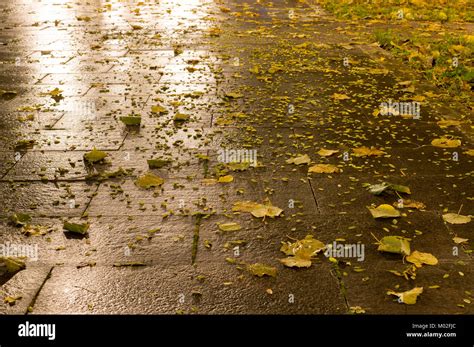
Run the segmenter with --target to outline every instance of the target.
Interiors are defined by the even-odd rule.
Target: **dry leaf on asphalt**
[[[261,204],[249,201],[242,201],[240,202],[236,202],[233,206],[232,211],[239,212],[249,212],[254,216],[258,218],[266,217],[267,216],[272,218],[280,215],[283,210],[277,207],[270,204],[271,203]]]
[[[353,154],[355,157],[374,156],[380,156],[385,154],[387,153],[383,151],[374,147],[370,147],[361,146],[363,147],[353,148]]]
[[[334,93],[331,97],[332,99],[337,100],[343,100],[350,99],[350,97],[344,94]]]
[[[233,181],[234,179],[232,175],[225,175],[227,176],[223,176],[219,177],[218,182],[221,183],[229,183]]]
[[[310,167],[309,166],[308,173],[338,173],[342,171],[342,170],[335,166],[330,164],[317,164]]]
[[[392,206],[387,204],[382,204],[375,208],[371,208],[371,207],[368,208],[374,219],[375,218],[396,218],[401,216],[400,212]]]
[[[311,158],[306,154],[304,155],[302,155],[292,158],[286,160],[286,163],[291,164],[299,165],[304,164],[308,164],[311,162]]]
[[[280,262],[286,266],[292,268],[290,267],[306,268],[310,267],[312,263],[311,260],[301,258],[292,256],[293,257],[289,257],[281,259],[280,258]]]
[[[470,239],[458,237],[454,237],[453,240],[456,244],[460,244],[468,241]]]
[[[254,263],[256,264],[249,265],[248,268],[249,272],[254,275],[259,277],[268,276],[272,277],[276,277],[277,273],[277,269],[274,267],[269,266],[261,263]]]
[[[415,266],[419,268],[424,264],[430,265],[434,265],[438,264],[438,260],[436,257],[429,253],[425,253],[417,251],[414,251],[404,259],[408,260],[406,261],[413,263]]]
[[[389,291],[388,290],[387,295],[393,295],[398,297],[400,303],[403,303],[408,305],[412,305],[416,303],[417,301],[418,296],[423,293],[423,287],[416,287],[408,291],[402,292]]]
[[[94,147],[92,151],[89,152],[84,154],[84,156],[83,156],[85,161],[92,164],[100,162],[104,160],[108,155],[107,153],[102,151],[98,150]]]
[[[437,122],[438,126],[442,127],[440,128],[445,128],[451,126],[458,126],[462,124],[462,122],[457,120],[441,120]]]
[[[147,189],[156,187],[160,187],[164,182],[164,181],[161,177],[157,176],[152,173],[149,172],[144,175],[139,177],[136,181],[135,184],[142,188]]]
[[[436,147],[447,148],[455,148],[461,146],[462,143],[461,140],[448,138],[446,137],[442,137],[437,139],[432,140],[431,144]]]
[[[400,199],[400,201],[395,202],[394,201],[393,206],[400,208],[414,208],[420,210],[422,210],[426,208],[426,205],[423,203],[418,201],[407,199]]]
[[[236,231],[241,230],[241,225],[237,223],[233,222],[229,222],[231,223],[226,223],[218,224],[218,228],[222,231],[228,232],[229,231]]]
[[[316,153],[319,155],[325,157],[329,157],[339,152],[338,150],[334,150],[322,148]]]
[[[443,214],[443,220],[451,224],[466,224],[470,222],[471,221],[471,217],[470,216],[466,216],[454,213],[445,213],[447,214]]]
[[[316,255],[326,247],[324,243],[316,239],[311,235],[307,235],[304,239],[295,241],[294,243],[288,241],[284,242],[280,250],[287,255],[298,256],[302,258],[309,259]]]
[[[376,242],[378,243],[378,251],[390,253],[394,253],[404,255],[410,255],[411,252],[410,247],[410,240],[406,238],[399,236],[386,236]]]

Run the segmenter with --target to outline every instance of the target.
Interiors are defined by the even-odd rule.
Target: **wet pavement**
[[[472,313],[473,288],[471,244],[473,223],[449,224],[441,216],[447,212],[474,216],[472,105],[460,105],[371,42],[359,42],[343,31],[345,26],[314,5],[296,1],[226,1],[196,0],[77,2],[6,0],[0,2],[0,236],[3,244],[37,246],[37,259],[26,258],[26,269],[0,277],[2,297],[23,297],[12,304],[0,302],[1,313],[272,313],[343,314],[354,312],[398,314],[415,313]],[[308,268],[289,268],[280,263],[282,242],[300,240],[308,234],[326,244],[364,245],[363,261],[346,257],[330,259],[319,253]],[[416,278],[406,279],[389,271],[401,272],[410,265],[401,255],[379,252],[375,240],[394,235],[410,238],[412,250],[431,253],[439,260],[437,265],[424,265],[416,271]],[[403,197],[424,203],[424,209],[404,208],[402,218],[374,219],[366,206],[397,203],[402,197],[393,194],[374,196],[363,185],[384,182],[409,186],[412,194]],[[236,201],[270,202],[283,210],[281,216],[260,218],[232,209]],[[234,170],[220,157],[221,150],[256,151],[258,164]],[[421,102],[420,115],[380,115],[379,104],[387,102]],[[415,305],[402,304],[386,291],[404,292],[415,287],[425,288]],[[42,235],[25,235],[25,227],[14,226],[9,219],[12,214],[26,213]],[[136,181],[149,171],[165,180],[159,187],[144,189]],[[277,276],[253,276],[247,265],[262,263],[277,269]],[[75,236],[63,231],[63,222],[89,223],[87,234]],[[446,149],[431,145],[431,141],[442,136],[461,140],[461,146]],[[83,156],[95,148],[109,154],[103,162],[88,164]],[[313,164],[331,164],[343,171],[336,173],[307,173]],[[384,155],[358,157],[353,150],[365,146],[384,150]],[[307,153],[312,164],[294,165],[286,160]],[[119,118],[141,115],[141,126],[127,126]],[[223,232],[218,225],[238,222],[240,230]],[[328,158],[317,154],[321,148],[339,150]],[[161,168],[149,168],[149,159],[161,159]],[[447,127],[440,127],[439,120],[460,120]],[[234,178],[229,184],[217,180],[228,174]]]

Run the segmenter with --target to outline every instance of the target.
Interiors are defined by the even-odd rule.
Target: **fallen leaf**
[[[366,189],[371,193],[375,195],[379,195],[387,191],[393,191],[407,194],[411,194],[411,191],[409,187],[401,185],[393,184],[386,182],[382,182],[384,183],[370,185],[366,185]]]
[[[304,164],[308,164],[311,162],[311,158],[306,154],[304,155],[302,155],[292,158],[286,160],[286,163],[291,164],[299,165]]]
[[[225,175],[227,176],[223,176],[219,177],[218,182],[221,183],[229,183],[233,181],[234,179],[232,175]]]
[[[468,241],[469,239],[457,237],[454,237],[453,240],[456,244],[460,244]]]
[[[189,120],[190,119],[190,115],[181,113],[176,113],[174,117],[174,121],[179,122],[184,122]]]
[[[157,176],[152,173],[149,172],[142,176],[137,179],[135,183],[140,187],[143,188],[147,189],[155,187],[160,187],[164,182],[164,181],[161,177]]]
[[[256,276],[261,277],[265,276],[276,277],[277,271],[278,270],[274,267],[269,266],[261,263],[254,263],[256,264],[249,265],[248,268],[249,272]]]
[[[335,166],[330,164],[317,164],[312,166],[308,169],[308,173],[338,173],[342,171],[342,170]]]
[[[334,150],[321,148],[317,153],[319,155],[325,157],[329,157],[339,152],[338,150]]]
[[[21,232],[23,235],[30,236],[38,236],[45,235],[53,230],[50,227],[38,225],[30,225],[28,224],[23,226]]]
[[[448,214],[443,214],[443,220],[451,224],[465,224],[470,222],[471,221],[471,217],[469,216],[460,215],[455,213],[446,213]]]
[[[81,224],[68,222],[64,222],[63,227],[64,230],[68,232],[84,235],[86,234],[89,228],[89,224],[87,223]]]
[[[258,218],[262,218],[266,216],[268,216],[272,218],[280,215],[283,210],[277,207],[269,205],[260,205],[260,206],[253,210],[251,212],[252,215]]]
[[[344,94],[334,93],[331,97],[332,99],[337,100],[343,100],[350,99],[350,97]]]
[[[400,302],[403,303],[410,305],[415,304],[417,300],[417,298],[422,292],[423,294],[423,287],[416,287],[411,290],[403,292],[399,292],[389,291],[388,290],[387,295],[394,295],[398,297]]]
[[[230,99],[234,99],[241,98],[244,96],[242,94],[235,92],[227,92],[226,94],[225,92],[225,97]]]
[[[455,148],[461,146],[462,143],[461,140],[448,138],[446,137],[442,137],[437,139],[432,140],[431,144],[436,147],[447,148]]]
[[[379,245],[377,250],[383,252],[400,254],[405,255],[410,255],[411,252],[410,247],[410,243],[409,239],[399,236],[384,236],[378,243]]]
[[[426,206],[424,203],[413,200],[405,199],[401,199],[401,201],[399,202],[395,202],[394,201],[393,206],[400,208],[414,208],[420,210],[422,210],[426,208]]]
[[[470,156],[474,156],[474,149],[470,149],[464,152],[464,153]]]
[[[404,259],[408,260],[406,261],[413,263],[415,266],[419,268],[424,264],[430,265],[434,265],[438,264],[438,260],[436,257],[429,253],[425,253],[417,251],[414,251]]]
[[[31,216],[25,213],[15,213],[9,217],[9,220],[11,224],[18,227],[23,226],[30,222],[32,220]]]
[[[265,204],[261,204],[248,201],[243,202],[235,202],[232,211],[249,212],[255,217],[260,218],[267,216],[272,218],[280,215],[283,210],[277,207],[272,205],[269,203]]]
[[[295,267],[302,268],[302,267],[306,268],[310,267],[312,263],[311,260],[301,258],[292,256],[293,257],[289,257],[281,259],[280,258],[280,262],[284,264],[287,267]]]
[[[226,167],[233,171],[243,171],[247,170],[250,166],[251,163],[247,161],[243,162],[231,162],[226,164]]]
[[[201,180],[202,184],[211,185],[217,184],[219,182],[215,179],[211,178],[206,178]]]
[[[375,208],[368,208],[374,219],[375,218],[396,218],[401,216],[400,212],[392,206],[387,204],[382,204]]]
[[[353,155],[357,157],[372,156],[380,156],[385,154],[387,153],[383,151],[374,147],[370,147],[361,146],[363,147],[354,148],[353,151]]]
[[[14,297],[8,296],[4,298],[4,303],[6,303],[10,305],[11,306],[15,305],[16,301],[22,299],[22,296],[20,296]]]
[[[155,105],[151,107],[151,112],[153,113],[157,113],[161,114],[169,112],[167,110],[167,109],[159,105]]]
[[[256,208],[258,208],[261,204],[255,202],[247,201],[240,201],[235,203],[234,204],[232,210],[233,211],[246,212],[250,212]]]
[[[156,159],[148,159],[147,162],[150,169],[158,169],[163,167],[167,165],[171,162],[170,160]]]
[[[55,97],[60,96],[62,94],[63,90],[58,89],[60,88],[56,88],[46,93],[45,94]]]
[[[231,223],[226,223],[218,224],[218,228],[222,231],[228,232],[231,231],[236,231],[241,230],[241,225],[237,223],[233,222],[229,222]]]
[[[85,154],[84,155],[84,159],[86,162],[94,164],[95,163],[102,161],[109,155],[105,152],[98,150],[94,147],[93,150]]]
[[[23,259],[18,257],[2,256],[0,256],[0,275],[3,275],[3,273],[15,273],[26,268],[26,265]]]
[[[318,240],[314,239],[312,235],[307,235],[304,239],[296,241],[292,243],[288,241],[289,242],[284,242],[280,250],[287,255],[297,257],[304,260],[310,260],[326,247],[324,243]],[[285,262],[289,263],[289,259]],[[294,260],[297,262],[299,260]]]
[[[440,128],[445,128],[451,126],[458,126],[462,124],[462,122],[457,120],[441,120],[437,122],[438,126],[442,127]]]
[[[141,116],[124,116],[120,117],[120,119],[121,122],[128,126],[136,126],[141,124]]]
[[[360,306],[352,306],[354,307],[350,307],[350,313],[355,314],[363,314],[367,312]]]

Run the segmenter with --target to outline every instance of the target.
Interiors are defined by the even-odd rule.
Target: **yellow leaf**
[[[292,243],[290,242],[284,242],[280,250],[284,253],[289,256],[293,256],[308,260],[315,256],[327,246],[324,243],[318,240],[314,239],[312,235],[308,235],[302,240],[298,240]]]
[[[306,154],[304,155],[302,155],[292,158],[286,160],[286,163],[291,164],[299,165],[304,164],[308,164],[311,162],[311,158]]]
[[[336,100],[343,100],[350,99],[350,97],[344,94],[335,93],[330,97]]]
[[[261,277],[265,276],[276,277],[277,271],[278,270],[274,267],[259,263],[254,263],[256,264],[249,265],[248,268],[249,272],[256,276]]]
[[[454,237],[453,240],[456,244],[460,244],[468,241],[469,239],[457,237]]]
[[[374,219],[375,218],[393,218],[400,217],[400,212],[392,206],[387,204],[382,204],[375,208],[368,208]]]
[[[443,220],[451,224],[465,224],[470,222],[471,221],[471,217],[469,216],[460,215],[455,213],[446,213],[448,214],[443,214]]]
[[[217,184],[217,180],[216,179],[208,178],[206,179],[202,179],[201,183],[202,182],[204,184],[208,185],[212,185]]]
[[[167,111],[167,109],[159,105],[155,105],[151,107],[151,112],[154,113],[166,113]]]
[[[228,183],[232,182],[234,178],[233,177],[232,175],[225,175],[227,176],[223,176],[219,177],[218,182],[221,183]]]
[[[418,201],[406,199],[405,200],[404,198],[402,203],[398,202],[395,202],[394,201],[393,206],[400,208],[416,208],[414,209],[422,210],[426,208],[426,205],[423,203]]]
[[[103,161],[108,155],[107,153],[102,151],[98,150],[94,147],[92,151],[89,152],[84,154],[83,157],[86,162],[94,164],[95,163]]]
[[[246,212],[250,212],[256,208],[262,204],[260,204],[255,202],[247,201],[240,201],[235,203],[234,204],[232,210],[233,211]]]
[[[181,113],[177,112],[179,113],[176,113],[174,117],[174,121],[181,122],[188,121],[190,119],[190,115]]]
[[[462,122],[457,120],[441,120],[437,122],[438,126],[442,127],[440,128],[445,128],[451,126],[458,126],[462,124]]]
[[[470,149],[464,152],[464,153],[470,156],[474,156],[474,149]]]
[[[419,268],[420,267],[424,264],[430,265],[434,265],[438,264],[438,260],[436,257],[429,253],[425,253],[417,251],[414,251],[408,256],[406,258],[407,261],[412,263],[416,265],[415,266]]]
[[[321,148],[317,153],[319,155],[324,157],[328,157],[333,155],[339,152],[338,150],[334,150]]]
[[[384,236],[379,242],[378,251],[399,254],[406,255],[410,255],[411,252],[409,239],[399,236]]]
[[[354,148],[353,151],[353,155],[357,157],[372,156],[380,156],[385,154],[387,153],[383,151],[374,147],[370,147],[361,146],[363,147]]]
[[[242,94],[235,92],[227,92],[226,94],[225,92],[225,97],[231,99],[235,99],[242,98],[243,96]]]
[[[341,169],[333,165],[329,164],[317,164],[313,166],[312,166],[308,169],[308,173],[337,173],[341,172]]]
[[[425,101],[426,97],[421,95],[416,95],[418,96],[414,96],[413,99],[412,97],[413,101],[421,102]]]
[[[292,256],[293,257],[289,257],[282,259],[280,259],[280,262],[284,264],[287,267],[296,267],[300,268],[304,267],[306,268],[310,267],[312,263],[311,260],[301,258]]]
[[[165,181],[163,179],[157,176],[152,173],[146,173],[146,174],[138,178],[136,182],[135,182],[139,187],[147,189],[154,187],[158,187],[162,185]]]
[[[388,290],[387,295],[394,295],[398,297],[400,302],[405,304],[412,305],[416,303],[418,295],[419,296],[422,292],[423,294],[423,287],[416,287],[411,290],[403,292],[399,292],[389,291]]]
[[[54,98],[54,97],[58,98],[62,98],[62,92],[64,91],[57,88],[54,88],[54,89],[50,91],[45,93],[41,93],[41,95],[45,96],[49,95]]]
[[[461,140],[456,139],[452,139],[445,137],[440,137],[442,138],[434,139],[431,143],[432,145],[436,147],[447,148],[455,148],[461,146]]]
[[[234,203],[232,210],[233,211],[247,212],[251,213],[254,217],[261,218],[268,216],[272,218],[280,215],[283,210],[277,207],[272,205],[269,203],[265,204],[261,204],[248,201]]]
[[[14,297],[8,296],[4,298],[4,303],[7,303],[11,306],[15,305],[16,301],[22,299],[22,296]]]
[[[218,227],[221,231],[236,231],[241,230],[241,228],[240,224],[232,222],[228,223],[219,224]]]
[[[352,306],[354,307],[350,307],[350,313],[355,314],[363,314],[367,312],[360,306]]]

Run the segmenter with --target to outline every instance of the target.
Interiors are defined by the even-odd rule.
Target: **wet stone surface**
[[[472,314],[472,221],[457,225],[443,221],[443,214],[474,215],[472,115],[468,106],[447,102],[447,94],[402,67],[402,63],[369,42],[356,41],[344,31],[350,24],[336,20],[316,6],[289,0],[273,1],[271,6],[257,1],[112,1],[67,2],[14,0],[0,2],[0,245],[20,246],[26,253],[26,269],[0,276],[0,313],[233,314],[347,314],[355,311],[370,314]],[[311,267],[286,267],[281,243],[302,240],[309,234],[327,247],[311,257]],[[378,243],[385,236],[400,236],[410,240],[411,250],[433,254],[439,263],[415,269],[404,255],[378,251]],[[380,114],[379,104],[390,100],[400,102],[421,101],[421,114]],[[412,193],[393,192],[373,196],[364,185],[384,182],[408,186]],[[367,207],[383,204],[395,206],[402,215],[398,218],[374,219]],[[417,287],[425,288],[415,305],[402,304],[386,291],[404,292]],[[279,207],[282,211],[262,218],[262,206],[236,212],[239,201]],[[362,254],[325,254],[333,243],[357,247]],[[432,141],[440,137],[461,142],[447,149],[433,146]],[[65,233],[65,222],[86,226],[86,234]],[[309,173],[309,168],[321,163],[337,172]],[[107,156],[93,164],[85,159],[95,149]],[[265,264],[265,276],[252,274],[253,264]],[[362,146],[380,151],[366,156],[357,156]],[[21,297],[13,306],[3,302],[5,296]],[[287,161],[303,155],[309,156],[298,165]],[[405,206],[409,199],[425,205],[420,208]],[[20,214],[28,214],[31,220],[13,223]],[[144,177],[154,179],[154,186],[142,186]],[[463,120],[445,127],[439,120]],[[321,155],[320,149],[336,150],[332,155]],[[408,268],[413,272],[405,278],[401,274]],[[403,89],[413,83],[416,92]]]

